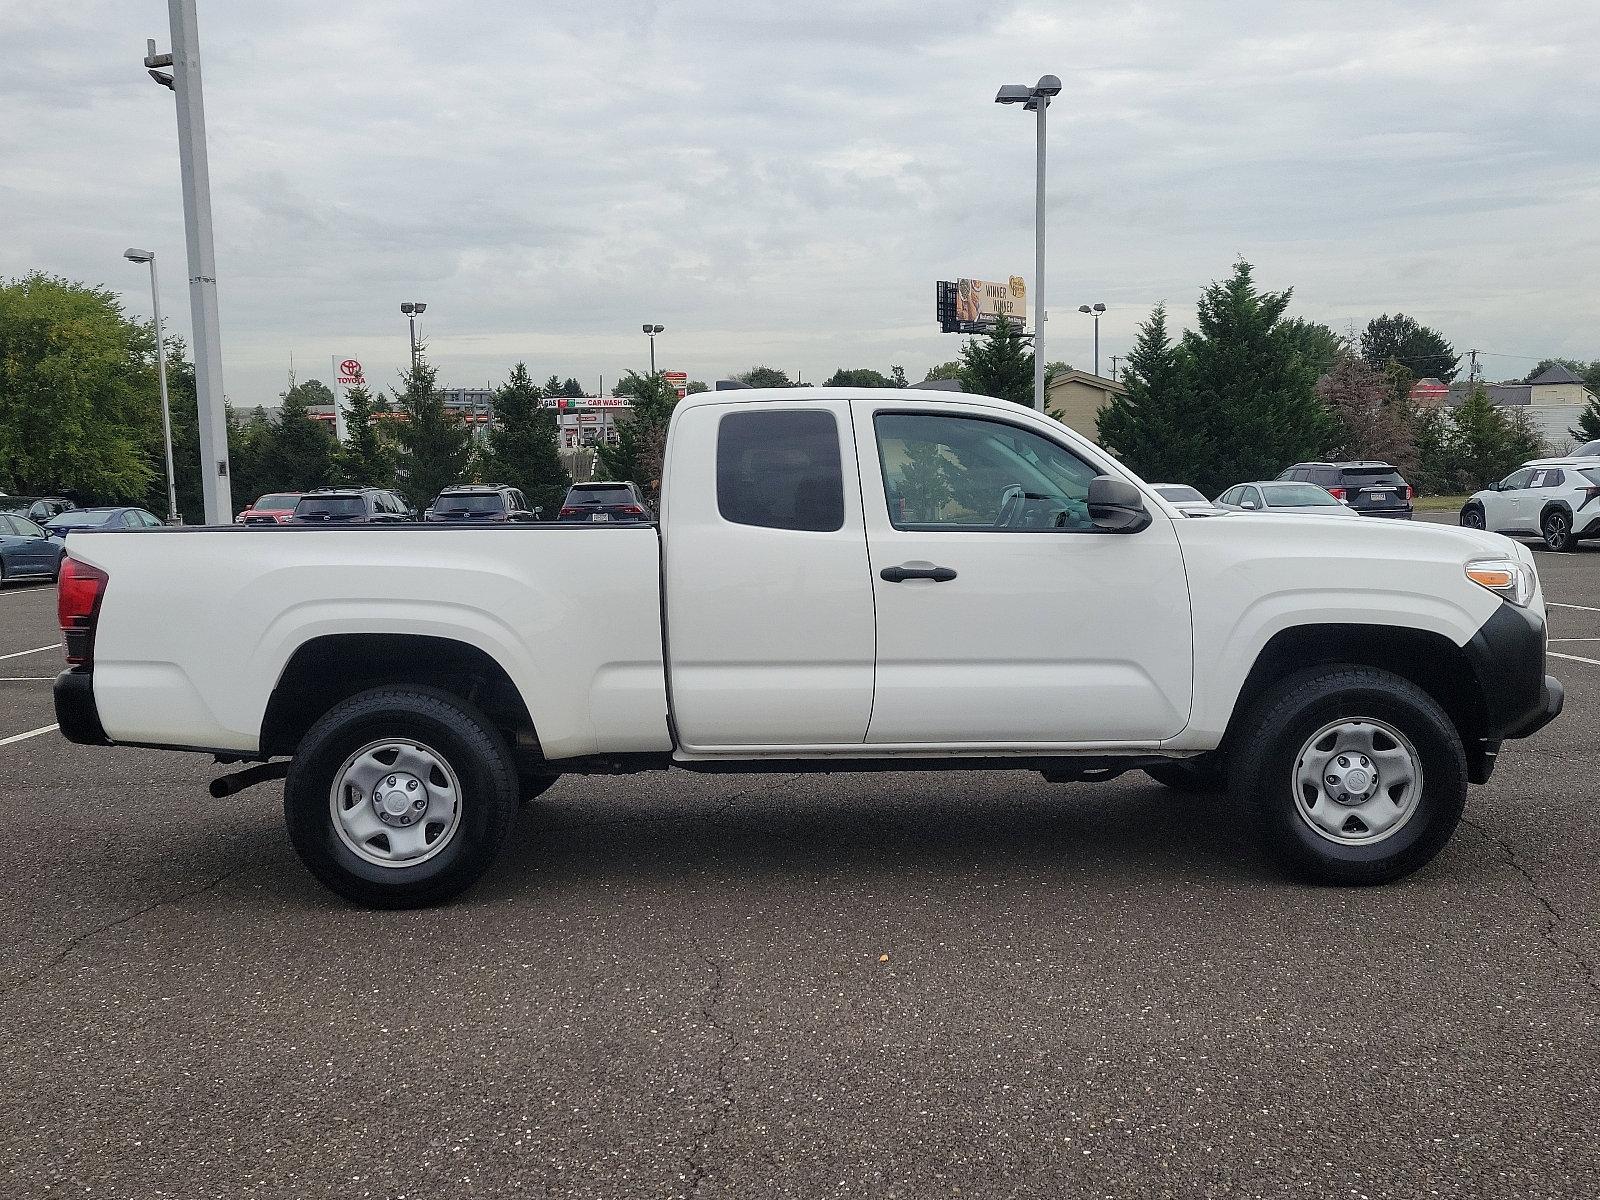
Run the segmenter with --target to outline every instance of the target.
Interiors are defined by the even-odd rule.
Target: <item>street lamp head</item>
[[[153,261],[155,255],[153,251],[135,248],[129,248],[124,251],[123,258],[135,263],[147,263]]]
[[[664,331],[664,326],[658,324],[653,326],[652,331],[654,333],[659,333]]]
[[[1043,75],[1038,81],[1032,90],[1035,95],[1047,97],[1054,97],[1062,91],[1062,81],[1055,75]]]
[[[1106,307],[1104,303],[1097,303],[1093,305],[1093,311],[1098,314],[1106,312]]]
[[[1026,103],[1031,99],[1032,93],[1028,85],[1008,84],[1000,87],[995,98],[995,102],[1001,104],[1009,104]]]
[[[400,305],[400,310],[403,315],[410,315],[414,313],[416,307],[410,302],[402,302]]]
[[[1088,314],[1092,311],[1089,305],[1085,304],[1079,306],[1078,310],[1082,313]]]
[[[421,315],[425,312],[427,305],[423,302],[414,302],[414,310],[417,315]]]

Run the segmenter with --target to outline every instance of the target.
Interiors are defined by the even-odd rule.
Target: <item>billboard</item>
[[[663,371],[662,374],[667,383],[674,388],[679,399],[684,399],[687,394],[688,377],[686,372],[674,371]]]
[[[1005,283],[969,278],[938,282],[936,292],[936,314],[943,332],[981,333],[992,329],[1002,315],[1022,331],[1027,331],[1026,284],[1021,276],[1012,276]]]

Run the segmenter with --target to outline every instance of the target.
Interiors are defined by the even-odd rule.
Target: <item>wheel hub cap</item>
[[[450,764],[439,752],[419,742],[385,738],[355,750],[336,774],[328,797],[335,830],[341,841],[362,860],[383,867],[408,867],[439,854],[454,838],[461,822],[461,784]]]
[[[1415,812],[1422,790],[1421,758],[1405,735],[1385,722],[1368,718],[1344,718],[1327,723],[1304,742],[1295,762],[1292,781],[1298,814],[1318,836],[1343,845],[1369,844],[1386,839],[1400,830]]]
[[[380,820],[388,824],[408,826],[418,821],[429,806],[428,788],[415,776],[401,771],[386,777],[372,793],[372,803]]]

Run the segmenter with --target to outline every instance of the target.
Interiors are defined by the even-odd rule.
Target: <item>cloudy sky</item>
[[[1032,276],[1032,117],[991,103],[997,85],[1058,73],[1066,88],[1051,110],[1047,357],[1090,365],[1090,327],[1077,304],[1104,301],[1103,367],[1159,299],[1187,323],[1199,289],[1244,255],[1267,287],[1295,287],[1294,312],[1341,328],[1398,308],[1440,328],[1459,348],[1481,347],[1490,379],[1522,374],[1542,354],[1600,357],[1600,7],[1591,0],[1176,1],[1097,4],[948,0],[541,0],[537,3],[412,0],[200,0],[227,393],[239,405],[273,401],[289,373],[328,379],[331,356],[359,356],[373,381],[388,385],[407,354],[401,299],[425,299],[428,349],[450,386],[499,380],[515,360],[595,386],[647,361],[641,323],[661,322],[657,364],[706,380],[764,362],[817,381],[839,366],[904,366],[913,380],[959,348],[933,324],[936,278]],[[169,325],[187,338],[189,319],[173,101],[143,74],[144,38],[170,43],[161,0],[1,0],[0,277],[39,269],[118,288],[132,313],[148,315],[147,278],[119,256],[128,244],[157,249]]]

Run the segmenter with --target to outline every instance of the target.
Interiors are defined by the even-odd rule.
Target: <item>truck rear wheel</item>
[[[1267,851],[1295,875],[1319,882],[1348,885],[1379,884],[1405,877],[1428,863],[1449,841],[1464,811],[1467,785],[1466,761],[1461,739],[1449,717],[1429,695],[1410,682],[1385,670],[1353,665],[1328,665],[1297,673],[1271,688],[1246,715],[1243,735],[1232,757],[1230,786],[1237,799],[1252,810]]]
[[[488,868],[505,837],[518,803],[517,774],[502,737],[478,709],[450,693],[420,687],[372,689],[339,704],[314,725],[299,745],[284,787],[285,811],[290,841],[311,873],[337,893],[358,904],[381,908],[417,907],[442,902],[464,891]]]

